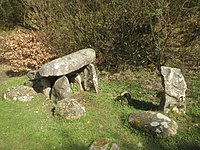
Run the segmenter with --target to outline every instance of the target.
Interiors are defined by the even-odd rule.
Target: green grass
[[[113,142],[118,144],[121,150],[130,150],[139,149],[150,150],[161,149],[165,150],[186,149],[192,149],[191,150],[200,148],[200,101],[199,97],[200,79],[199,77],[193,79],[188,76],[188,87],[189,89],[187,94],[188,98],[187,111],[187,115],[175,116],[172,117],[177,121],[179,126],[177,135],[164,139],[159,139],[133,128],[128,124],[127,119],[130,113],[136,111],[145,111],[115,102],[114,100],[122,91],[129,90],[133,97],[139,101],[153,102],[154,104],[158,104],[159,100],[156,96],[156,91],[154,88],[146,90],[144,86],[151,80],[150,84],[154,84],[158,81],[154,81],[151,75],[141,72],[137,74],[143,79],[119,81],[121,80],[100,80],[100,93],[98,94],[87,92],[83,93],[84,102],[83,104],[86,108],[86,115],[80,119],[76,120],[67,120],[63,118],[55,117],[51,116],[51,109],[52,103],[42,95],[40,94],[33,100],[29,102],[18,102],[4,101],[1,96],[0,101],[0,150],[49,150],[53,149],[60,150],[84,150],[88,148],[92,141],[99,137],[107,137]],[[24,81],[28,79],[25,77],[19,77],[15,78],[11,78],[0,85],[0,94],[9,87],[24,83]],[[142,144],[142,146],[138,147],[138,143]]]

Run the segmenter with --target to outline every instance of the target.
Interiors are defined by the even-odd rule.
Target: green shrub
[[[26,27],[38,30],[43,34],[44,41],[54,49],[58,51],[60,55],[65,55],[83,48],[87,48],[90,47],[95,49],[97,53],[97,60],[96,62],[100,70],[118,71],[126,69],[132,66],[158,67],[166,64],[169,60],[173,64],[175,60],[181,60],[177,62],[185,62],[179,58],[183,55],[175,50],[178,48],[185,52],[185,49],[183,43],[178,41],[184,40],[185,37],[192,40],[196,40],[199,35],[194,34],[192,27],[195,26],[195,30],[199,28],[199,2],[194,0],[191,1],[183,0],[178,1],[174,0],[165,1],[161,0],[154,1],[148,0],[70,0],[67,1],[63,0],[46,0],[42,1],[36,0],[19,0],[20,4],[26,10],[24,14],[24,24]],[[191,18],[196,19],[192,23]],[[190,53],[189,48],[187,48],[187,52]],[[180,32],[175,31],[180,28]],[[194,59],[192,54],[190,58]],[[191,22],[188,27],[188,22]],[[192,41],[186,41],[189,43]]]

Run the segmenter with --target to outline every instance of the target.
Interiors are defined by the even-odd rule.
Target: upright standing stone
[[[51,93],[51,99],[57,101],[67,98],[70,96],[71,92],[69,81],[67,77],[65,76],[60,77],[59,79],[57,79],[52,88]]]
[[[162,79],[162,83],[164,88],[164,92],[165,96],[164,97],[161,101],[160,106],[162,110],[166,113],[167,113],[170,111],[180,113],[184,113],[186,112],[185,93],[187,86],[184,78],[182,74],[180,69],[176,68],[172,68],[163,66],[161,68]]]
[[[84,90],[89,91],[94,90],[97,94],[98,92],[98,81],[96,72],[95,67],[93,64],[90,64],[84,69],[83,74],[84,74],[83,81],[83,86]]]

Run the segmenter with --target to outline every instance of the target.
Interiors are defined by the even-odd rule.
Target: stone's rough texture
[[[161,69],[162,78],[162,82],[164,89],[165,96],[163,100],[161,101],[160,106],[162,110],[166,113],[167,113],[170,111],[171,111],[179,113],[184,113],[186,112],[185,93],[187,86],[184,78],[182,74],[180,69],[162,66]]]
[[[38,71],[39,71],[39,75],[43,77],[54,76],[60,76],[65,75],[80,69],[81,68],[95,61],[96,55],[94,50],[92,49],[84,49],[79,51],[78,51],[68,55],[54,60],[50,62],[43,65]]]
[[[83,84],[84,90],[88,91],[93,90],[97,93],[98,93],[98,81],[96,72],[95,67],[93,64],[90,64],[84,69],[83,74],[84,74],[83,79]]]
[[[39,69],[28,73],[27,75],[31,81],[26,83],[28,85],[34,88],[36,92],[41,92],[49,98],[56,101],[69,97],[69,96],[71,92],[70,85],[71,83],[72,90],[73,92],[78,91],[76,90],[81,91],[85,90],[90,91],[95,90],[98,94],[98,82],[95,68],[93,64],[89,64],[95,61],[96,57],[95,51],[92,49],[84,49],[68,55],[54,60],[50,62],[45,64]],[[75,89],[74,87],[73,85],[75,85]],[[61,78],[59,77],[62,76]]]
[[[11,88],[6,90],[3,95],[4,99],[6,100],[21,101],[29,101],[37,94],[32,87],[21,85],[20,86],[14,87]]]
[[[79,75],[77,75],[74,79],[75,84],[77,88],[79,91],[83,91],[84,90],[82,86],[82,85],[81,81],[82,83],[81,76]]]
[[[117,144],[113,143],[110,149],[111,150],[120,150],[119,146]]]
[[[39,80],[39,81],[37,85],[38,86],[40,87],[40,91],[46,96],[49,98],[50,98],[51,85],[48,79],[46,78],[42,78],[40,79]]]
[[[99,138],[95,140],[89,148],[89,150],[108,150],[109,142],[110,141],[106,138]]]
[[[55,107],[55,111],[54,114],[57,115],[62,116],[67,119],[77,119],[81,117],[85,114],[85,107],[84,107],[74,99],[73,99],[68,98],[64,99],[60,101],[58,101]]]
[[[157,136],[158,137],[163,138],[174,135],[178,132],[177,131],[178,126],[176,122],[168,117],[160,113],[153,112],[149,111],[145,112],[140,112],[132,113],[129,117],[129,123],[133,126],[137,128],[143,129],[144,131],[148,131],[147,132]]]
[[[41,76],[39,74],[38,70],[34,70],[36,71],[32,71],[27,73],[27,77],[31,80],[33,80],[41,78]]]
[[[57,101],[64,99],[70,96],[71,95],[71,91],[69,81],[67,77],[65,76],[60,77],[59,79],[57,79],[52,88],[51,93],[51,99]]]

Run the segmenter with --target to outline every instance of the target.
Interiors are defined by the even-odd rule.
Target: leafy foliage
[[[163,65],[169,64],[174,67],[178,67],[181,63],[187,65],[188,60],[196,60],[188,67],[195,66],[199,67],[198,50],[191,48],[198,44],[199,38],[199,2],[195,0],[187,1],[189,0],[159,0],[155,1],[147,0],[91,0],[87,1],[83,0],[56,0],[45,0],[41,1],[37,0],[16,0],[22,9],[23,11],[19,14],[24,13],[23,21],[23,25],[30,29],[39,30],[43,35],[43,41],[59,52],[59,55],[65,55],[83,48],[90,47],[95,49],[97,53],[97,60],[96,62],[100,70],[118,71],[125,70],[134,66],[141,66],[154,68]],[[185,58],[186,54],[188,58]]]

